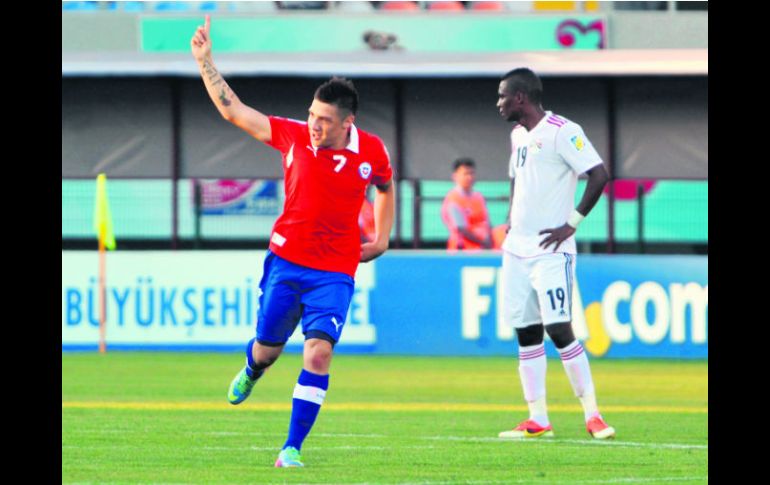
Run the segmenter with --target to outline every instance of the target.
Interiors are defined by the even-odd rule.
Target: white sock
[[[547,362],[544,347],[544,343],[525,347],[519,346],[519,372],[525,399],[528,405],[530,413],[530,419],[535,421],[541,426],[547,426],[549,422],[546,405],[545,379]]]
[[[583,407],[586,421],[592,417],[599,414],[592,377],[587,357],[580,342],[576,340],[563,349],[558,349],[562,360],[563,365],[576,396],[579,398]]]

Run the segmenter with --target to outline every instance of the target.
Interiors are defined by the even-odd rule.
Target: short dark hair
[[[460,157],[455,160],[453,164],[453,172],[457,171],[461,166],[464,166],[475,169],[475,162],[472,158],[466,157]]]
[[[510,94],[514,94],[518,92],[524,93],[532,103],[540,103],[542,100],[543,90],[542,83],[538,76],[531,70],[527,68],[518,68],[510,71],[501,78],[501,81],[507,81],[507,87]]]
[[[339,77],[335,76],[330,79],[319,86],[315,92],[314,98],[325,103],[336,105],[338,109],[354,115],[357,113],[359,99],[357,90],[351,81],[343,77]]]

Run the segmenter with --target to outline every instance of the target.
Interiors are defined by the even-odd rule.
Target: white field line
[[[505,439],[494,437],[469,437],[447,436],[431,436],[420,438],[425,440],[446,441],[487,442],[540,443],[551,443],[555,445],[562,444],[571,444],[605,446],[634,447],[648,448],[693,449],[708,449],[708,445],[701,445],[678,443],[646,443],[611,440],[584,440],[566,439],[550,438],[528,439]]]
[[[278,403],[244,403],[235,407],[225,402],[203,401],[126,401],[62,401],[62,409],[100,409],[137,410],[168,410],[175,411],[184,410],[201,411],[216,410],[241,411],[284,411],[291,410],[292,402]],[[484,403],[448,403],[442,402],[386,403],[348,402],[336,403],[330,402],[324,404],[324,412],[350,411],[409,412],[515,412],[528,411],[528,407],[524,405]],[[601,407],[604,414],[619,413],[664,413],[687,414],[708,414],[708,406],[671,406],[649,405],[609,405]],[[583,412],[582,408],[579,404],[567,405],[554,404],[549,406],[549,412]]]

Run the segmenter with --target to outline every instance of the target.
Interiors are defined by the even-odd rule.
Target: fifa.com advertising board
[[[501,253],[449,254],[443,251],[390,251],[373,262],[358,266],[356,288],[337,350],[341,352],[426,355],[516,355],[515,331],[502,317]],[[254,334],[265,251],[118,251],[107,253],[106,290],[106,340],[108,349],[239,350]],[[650,256],[578,255],[572,299],[573,331],[591,356],[607,358],[708,358],[708,256]],[[98,255],[89,251],[62,251],[62,350],[96,350],[99,337]],[[288,342],[288,351],[301,349],[302,335],[299,329]],[[546,346],[550,356],[557,357],[553,345]]]

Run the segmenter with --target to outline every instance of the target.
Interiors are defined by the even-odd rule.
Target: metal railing
[[[261,184],[263,194],[253,189],[249,201],[241,200],[241,208],[224,209],[204,197],[204,185],[213,183],[211,179],[182,179],[173,184],[170,179],[129,179],[111,178],[108,189],[117,239],[121,248],[250,248],[267,246],[272,225],[283,208],[282,182],[276,179],[253,181],[253,185]],[[698,252],[708,252],[708,181],[646,180],[615,180],[613,190],[606,190],[576,236],[582,252],[656,252],[658,246],[695,246]],[[391,238],[392,248],[444,248],[448,233],[440,218],[441,204],[451,182],[407,180],[397,183],[397,211]],[[94,179],[62,179],[62,248],[89,248],[95,244],[92,227],[93,201],[95,183]],[[476,187],[485,195],[492,226],[503,224],[508,210],[507,182],[479,182]],[[582,186],[578,186],[577,197],[582,196]]]

